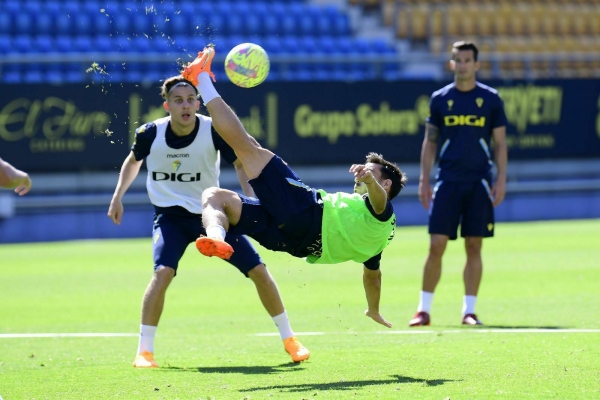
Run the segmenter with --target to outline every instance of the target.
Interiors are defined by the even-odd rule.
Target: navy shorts
[[[279,157],[275,155],[264,168],[258,177],[249,181],[255,193],[257,199],[240,195],[242,202],[241,218],[237,225],[231,227],[229,232],[237,234],[246,234],[256,240],[265,247],[274,251],[283,251],[298,257],[306,257],[308,249],[314,249],[313,242],[320,243],[322,215],[322,203],[318,194],[314,189],[304,184],[292,169]]]
[[[429,233],[447,235],[452,241],[457,238],[458,225],[461,224],[461,237],[492,237],[494,233],[494,209],[490,195],[491,188],[487,180],[472,182],[455,182],[439,181],[434,188],[433,203],[430,208],[429,223]]]
[[[194,242],[201,235],[207,235],[199,215],[182,215],[165,213],[155,215],[152,238],[153,244],[154,267],[155,271],[159,266],[167,266],[177,271],[179,261],[190,243]],[[235,249],[232,257],[226,261],[234,266],[247,277],[250,270],[263,262],[256,250],[250,242],[247,237],[231,234],[227,234],[225,240]]]

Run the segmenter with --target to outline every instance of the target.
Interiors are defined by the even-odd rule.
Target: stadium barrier
[[[330,82],[268,82],[250,90],[238,88],[227,82],[217,82],[217,89],[236,111],[247,131],[265,146],[273,150],[293,165],[335,165],[352,163],[362,159],[367,151],[377,151],[400,164],[418,162],[430,94],[448,82],[408,81],[390,82],[372,81],[352,83]],[[132,143],[135,129],[143,123],[166,115],[161,103],[158,82],[149,87],[111,82],[108,78],[103,83],[89,84],[0,86],[0,157],[29,172],[73,172],[118,170]],[[493,81],[485,82],[499,90],[503,98],[509,123],[507,140],[510,160],[600,158],[600,80],[547,80],[531,82],[521,81]]]

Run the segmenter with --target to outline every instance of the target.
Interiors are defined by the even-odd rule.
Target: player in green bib
[[[234,251],[224,240],[226,232],[249,235],[269,250],[286,252],[296,257],[303,257],[308,263],[327,264],[355,261],[363,264],[363,282],[368,305],[365,315],[388,328],[392,326],[379,313],[381,282],[380,263],[382,252],[393,237],[396,221],[391,201],[406,184],[406,176],[397,166],[375,153],[368,154],[364,164],[353,164],[348,171],[354,175],[354,193],[328,193],[308,187],[282,159],[270,151],[261,147],[257,141],[246,132],[239,119],[216,91],[211,81],[210,64],[215,51],[205,51],[184,70],[183,76],[195,84],[212,118],[213,127],[233,149],[241,162],[256,196],[252,198],[227,190],[215,187],[206,189],[202,195],[203,221],[208,236],[197,239],[196,245],[201,254],[228,259]]]

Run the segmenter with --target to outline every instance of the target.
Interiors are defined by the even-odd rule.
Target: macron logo
[[[167,154],[167,158],[188,158],[191,156],[188,154]]]

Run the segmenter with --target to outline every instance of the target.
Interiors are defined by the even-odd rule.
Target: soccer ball
[[[236,85],[240,87],[247,88],[255,87],[265,80],[270,70],[270,64],[268,55],[262,47],[256,44],[250,43],[243,43],[234,47],[228,54],[225,60],[225,72],[229,79]]]

